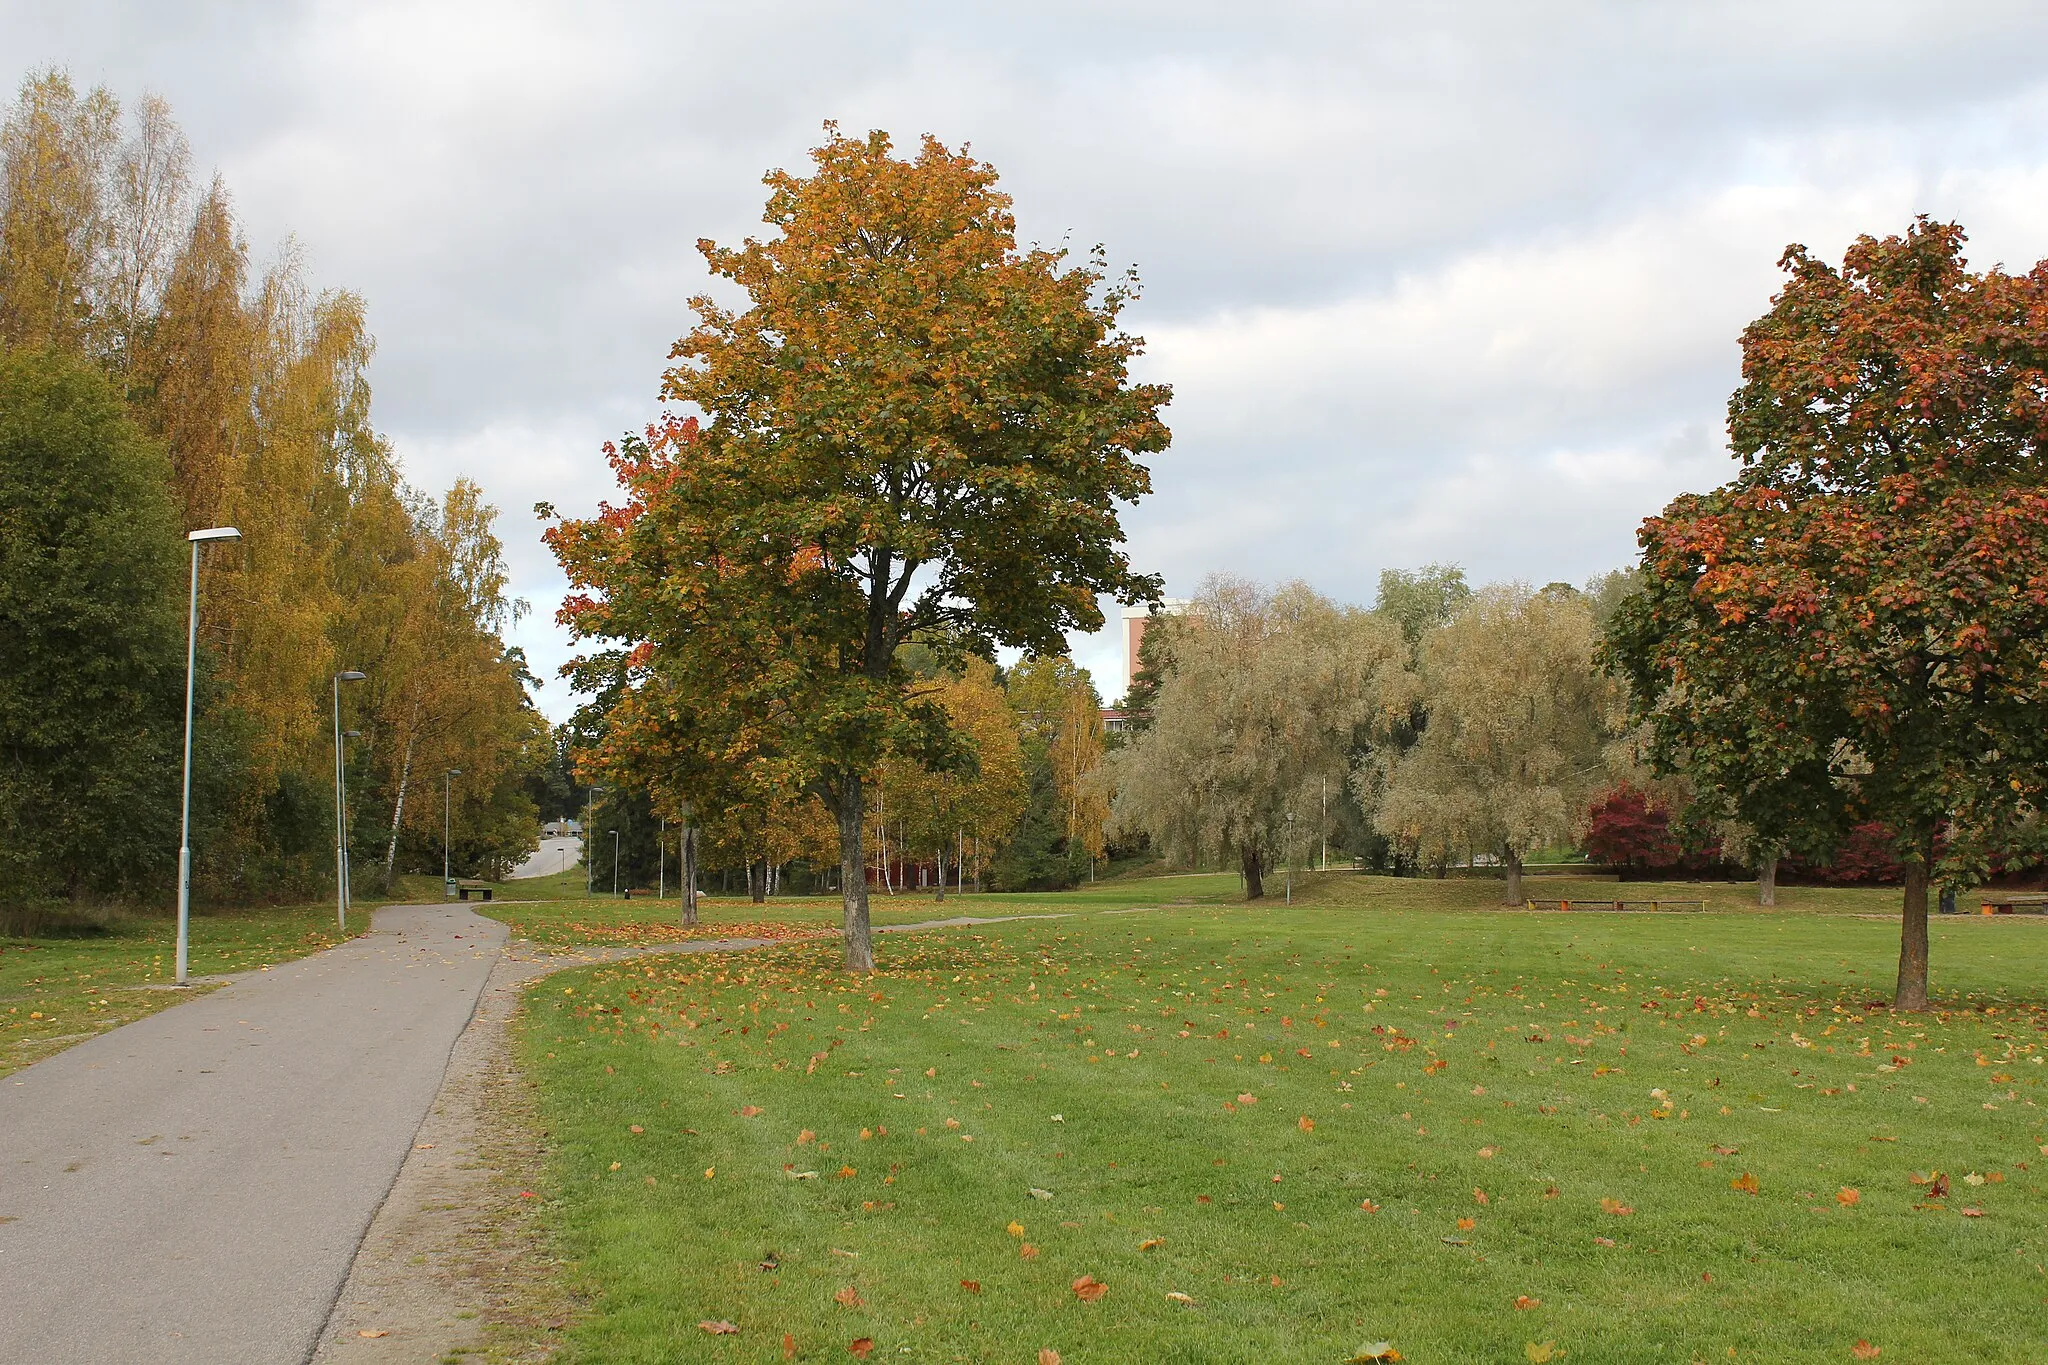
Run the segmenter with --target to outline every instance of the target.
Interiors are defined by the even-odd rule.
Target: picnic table
[[[1704,911],[1707,903],[1703,900],[1654,900],[1546,899],[1532,899],[1525,901],[1526,908],[1555,910],[1561,912],[1576,911],[1682,911],[1691,912]]]
[[[1983,899],[1980,913],[1984,915],[2003,914],[2048,914],[2048,893],[2036,892],[2016,892],[1988,895]]]

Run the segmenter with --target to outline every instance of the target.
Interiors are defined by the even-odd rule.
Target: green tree
[[[57,352],[0,352],[0,641],[0,829],[0,894],[27,895],[115,890],[169,869],[176,855],[183,684],[182,545],[161,453],[127,420],[120,397],[95,366]]]
[[[1604,751],[1623,721],[1620,693],[1594,664],[1598,636],[1587,602],[1576,590],[1533,592],[1521,584],[1491,586],[1472,597],[1449,622],[1423,636],[1418,666],[1419,695],[1427,717],[1419,738],[1405,753],[1372,759],[1359,775],[1375,787],[1375,823],[1383,833],[1418,849],[1425,861],[1443,861],[1464,852],[1497,855],[1505,869],[1504,903],[1522,904],[1521,868],[1524,853],[1545,842],[1570,840],[1582,831],[1592,799],[1607,786]]]
[[[1437,563],[1415,571],[1388,569],[1381,572],[1373,611],[1397,624],[1412,656],[1428,631],[1448,621],[1473,594],[1461,566]]]
[[[588,690],[662,674],[665,700],[640,714],[685,739],[696,768],[763,767],[778,790],[814,792],[838,820],[847,967],[873,967],[862,848],[867,783],[888,754],[909,754],[928,766],[957,761],[966,749],[897,657],[912,638],[983,653],[1000,644],[1056,653],[1067,629],[1099,629],[1098,594],[1135,602],[1157,594],[1157,582],[1131,570],[1116,508],[1150,490],[1142,455],[1165,448],[1164,386],[1131,384],[1127,370],[1141,343],[1117,329],[1132,286],[1106,284],[1100,262],[1071,267],[1058,250],[1018,250],[1011,207],[992,168],[927,137],[913,160],[897,159],[885,133],[850,139],[830,129],[809,177],[772,172],[766,218],[775,235],[731,249],[700,243],[712,272],[744,293],[743,308],[695,299],[698,326],[675,346],[662,394],[705,414],[701,434],[671,421],[616,459],[630,505],[550,533],[578,594],[563,613],[579,637],[620,640],[624,646],[576,666]]]
[[[1927,886],[1981,874],[1992,854],[2010,848],[2048,789],[2048,593],[2048,262],[2021,276],[1967,270],[1961,228],[1921,219],[1901,237],[1858,239],[1838,270],[1794,245],[1782,257],[1789,281],[1743,338],[1743,383],[1730,400],[1730,443],[1744,468],[1720,490],[1680,498],[1641,528],[1643,588],[1617,612],[1611,651],[1658,736],[1661,760],[1695,773],[1698,787],[1723,793],[1740,817],[1776,842],[1823,835],[1845,807],[1894,831],[1905,878],[1896,1008],[1922,1010],[1928,1001]]]

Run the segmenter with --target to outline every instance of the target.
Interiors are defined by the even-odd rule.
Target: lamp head
[[[205,542],[237,540],[241,538],[241,532],[235,527],[215,527],[188,532],[188,541],[197,543]]]
[[[360,738],[362,733],[358,730],[349,730],[343,732],[344,738]]]
[[[463,770],[456,768],[452,768],[444,771],[447,776],[460,775],[462,774]]]
[[[352,681],[363,680],[366,676],[363,672],[352,670],[344,670],[335,675],[337,681]]]

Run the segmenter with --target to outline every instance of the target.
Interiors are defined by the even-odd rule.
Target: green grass
[[[1201,905],[889,937],[876,978],[844,977],[829,940],[698,959],[651,958],[552,976],[532,989],[518,1032],[554,1150],[545,1216],[593,1301],[564,1358],[584,1362],[779,1360],[786,1332],[803,1360],[840,1360],[864,1336],[880,1358],[1031,1362],[1045,1346],[1077,1361],[1345,1361],[1360,1344],[1387,1339],[1410,1361],[1523,1361],[1548,1342],[1572,1361],[1842,1361],[1862,1338],[1899,1360],[2040,1361],[2048,1335],[2048,1203],[2041,1190],[2048,922],[1969,917],[1933,925],[1937,1013],[1895,1018],[1868,1003],[1888,997],[1898,939],[1891,893],[1819,893],[1804,907],[1723,913],[1679,915],[1547,915],[1459,908],[1457,884],[1335,879],[1297,889],[1325,904]],[[1136,883],[1045,903],[1100,911],[1162,904],[1167,883]],[[1070,1285],[1085,1273],[1109,1286],[1100,1302],[1081,1302]],[[1912,1179],[1937,1170],[1952,1181],[1945,1200]],[[712,1337],[696,1324],[720,1319],[741,1331]]]

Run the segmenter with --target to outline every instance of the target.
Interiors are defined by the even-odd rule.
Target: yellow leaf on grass
[[[1192,1305],[1196,1302],[1191,1295],[1178,1291],[1168,1291],[1165,1296],[1172,1301],[1186,1305]]]
[[[1599,1203],[1603,1212],[1616,1216],[1629,1216],[1635,1211],[1630,1207],[1613,1198],[1602,1198]]]
[[[1562,1359],[1566,1353],[1557,1347],[1554,1342],[1545,1342],[1539,1343],[1525,1343],[1524,1351],[1525,1357],[1534,1365],[1542,1365]]]
[[[1345,1365],[1372,1365],[1377,1362],[1399,1362],[1403,1360],[1401,1353],[1388,1342],[1380,1341],[1365,1344],[1358,1347]]]
[[[703,1173],[703,1178],[707,1180],[715,1178],[715,1167],[706,1167]]]
[[[1019,1222],[1013,1221],[1007,1225],[1007,1231],[1011,1236],[1021,1238],[1025,1233],[1025,1227]]]

